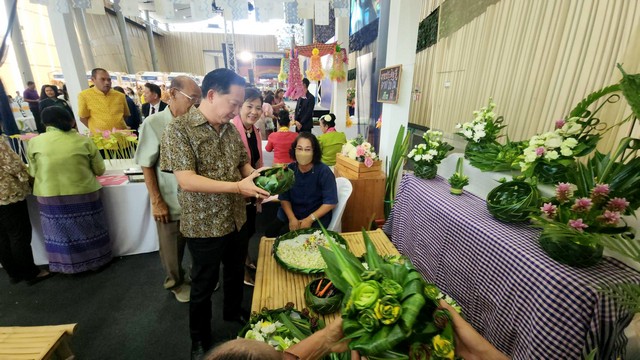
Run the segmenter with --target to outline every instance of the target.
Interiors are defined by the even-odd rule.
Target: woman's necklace
[[[245,126],[245,130],[246,136],[247,138],[251,138],[251,135],[253,131],[253,127],[249,128],[251,129],[246,129],[246,128]]]
[[[281,127],[277,130],[280,132],[289,132],[289,127]]]

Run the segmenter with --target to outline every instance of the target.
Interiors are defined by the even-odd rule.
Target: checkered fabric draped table
[[[484,200],[468,193],[458,196],[449,194],[449,184],[443,179],[424,180],[408,174],[403,177],[390,218],[384,229],[401,254],[408,256],[426,279],[437,284],[441,289],[459,302],[470,324],[500,350],[516,359],[578,359],[597,346],[600,359],[613,359],[623,355],[627,340],[623,332],[632,319],[632,314],[620,309],[608,298],[596,292],[593,285],[601,283],[640,283],[640,274],[615,259],[606,258],[598,265],[585,269],[572,268],[561,264],[548,257],[537,244],[538,231],[525,224],[508,224],[497,221],[489,214]]]

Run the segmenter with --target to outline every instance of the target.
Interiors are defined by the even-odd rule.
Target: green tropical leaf
[[[620,90],[620,84],[615,84],[603,88],[590,94],[586,97],[579,103],[576,106],[569,114],[569,118],[576,117],[586,118],[590,117],[591,113],[588,109],[588,107],[599,99],[604,96]]]
[[[363,228],[362,233],[364,241],[366,254],[365,252],[364,256],[366,261],[370,268],[375,269],[379,268],[384,262],[384,261],[377,251],[367,232]]]
[[[617,64],[617,66],[621,72],[623,77],[620,83],[620,87],[632,110],[636,118],[640,120],[640,74],[635,74],[631,75],[626,73],[622,67],[621,64]]]
[[[598,237],[596,241],[605,247],[634,260],[640,263],[640,240],[635,238],[630,238],[619,234],[617,235],[610,235]]]
[[[599,292],[613,299],[617,305],[627,308],[633,313],[640,313],[640,285],[636,284],[631,284],[624,283],[620,284],[603,284],[596,287]]]

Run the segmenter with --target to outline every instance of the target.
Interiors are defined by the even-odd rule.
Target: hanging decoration
[[[332,67],[330,71],[329,76],[331,81],[335,81],[339,83],[346,80],[346,72],[344,68],[345,63],[341,47],[336,44],[334,53],[332,56],[333,60]]]
[[[278,81],[283,82],[287,80],[290,67],[290,55],[289,51],[285,51],[285,57],[281,59],[280,72],[278,75]]]
[[[312,54],[309,68],[306,72],[307,78],[311,81],[321,81],[324,77],[324,73],[322,69],[322,66],[319,54],[321,52],[316,48],[312,49]]]
[[[306,95],[303,87],[299,60],[297,50],[294,50],[291,56],[289,75],[289,81],[287,90],[284,96],[296,101],[301,96]]]

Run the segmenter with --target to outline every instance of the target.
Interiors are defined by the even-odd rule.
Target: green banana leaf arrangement
[[[255,185],[262,189],[267,191],[272,195],[277,195],[285,192],[291,188],[295,181],[295,176],[294,171],[285,166],[280,167],[273,167],[262,172],[260,176],[256,177],[254,180]]]
[[[367,233],[363,230],[366,252],[364,256],[368,266],[367,270],[357,257],[331,241],[329,248],[320,249],[327,266],[325,273],[337,289],[345,293],[342,307],[343,329],[346,338],[351,340],[349,347],[370,359],[454,359],[455,350],[453,329],[447,310],[438,310],[437,297],[440,292],[435,285],[428,285],[409,261],[390,263],[384,260],[377,252]]]
[[[530,213],[538,208],[539,202],[539,192],[536,186],[526,182],[513,180],[502,184],[492,190],[487,196],[487,207],[492,216],[501,221],[506,222],[522,222],[527,220]]]
[[[282,242],[294,239],[301,235],[312,234],[319,230],[316,228],[310,228],[306,229],[301,229],[289,232],[280,236],[275,239],[273,247],[273,253],[275,261],[281,266],[288,271],[306,274],[320,274],[324,272],[324,268],[311,267],[307,266],[304,267],[289,263],[281,256],[278,250]],[[324,234],[338,242],[346,248],[347,244],[346,240],[339,234],[335,232],[325,230]]]

